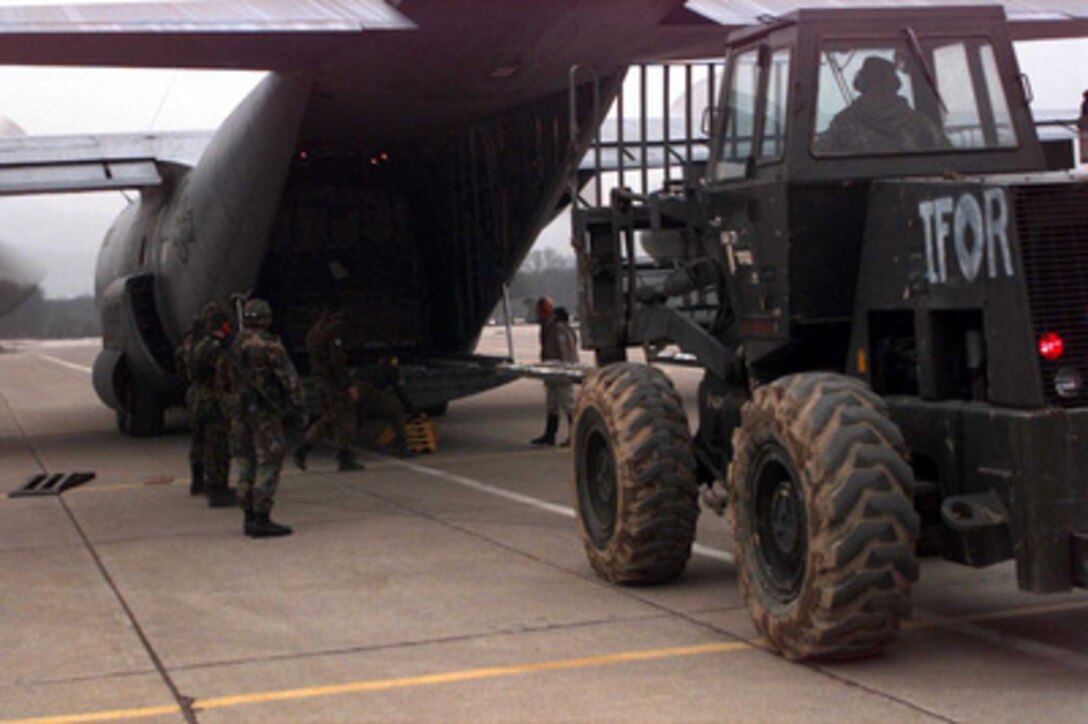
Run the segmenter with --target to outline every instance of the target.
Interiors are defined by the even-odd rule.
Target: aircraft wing
[[[413,28],[413,23],[384,0],[219,0],[212,2],[184,0],[176,2],[150,2],[10,7],[0,8],[0,64],[33,65],[80,65],[134,67],[173,67],[284,70],[310,66],[336,50],[336,43],[364,31]]]
[[[60,192],[95,191],[156,186],[163,182],[156,163],[167,162],[194,165],[212,135],[210,131],[191,132],[81,135],[71,136],[23,136],[0,139],[0,196]]]
[[[517,36],[520,43],[539,43],[551,52],[564,49],[563,70],[582,56],[580,33],[592,33],[592,43],[583,50],[590,59],[600,47],[624,47],[629,60],[703,56],[721,46],[722,30],[758,23],[803,7],[972,5],[993,4],[993,0],[639,0],[402,0],[392,4],[381,0],[180,0],[176,2],[147,2],[15,7],[0,8],[0,64],[147,67],[221,68],[291,71],[321,69],[357,52],[360,34],[386,36],[368,31],[420,29],[427,40],[421,48],[443,64],[448,62],[441,47],[447,40],[434,34],[444,23],[461,48],[489,40],[489,33],[501,25],[502,37]],[[1088,36],[1088,4],[1083,0],[1004,0],[1014,39]],[[368,65],[389,72],[388,64],[401,60],[397,47],[385,45]],[[408,42],[416,64],[428,68],[428,55]],[[523,67],[529,59],[497,58],[511,68]],[[548,34],[561,27],[571,40],[564,43]],[[656,29],[647,35],[646,22],[656,18]],[[637,33],[634,38],[625,35],[629,25]]]
[[[972,6],[1000,4],[1004,6],[1010,25],[1012,39],[1020,40],[1088,37],[1088,3],[1084,0],[771,0],[685,0],[687,9],[725,26],[743,25],[768,20],[801,8],[870,7],[915,7],[961,5]]]

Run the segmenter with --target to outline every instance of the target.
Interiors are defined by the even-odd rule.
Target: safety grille
[[[1064,355],[1054,363],[1040,358],[1044,391],[1050,402],[1066,407],[1088,405],[1088,183],[1064,183],[1066,184],[1022,186],[1015,190],[1016,226],[1021,245],[1035,339],[1048,332],[1059,335],[1064,343]],[[1082,379],[1081,391],[1070,397],[1060,397],[1055,390],[1055,378],[1059,369],[1073,367]]]

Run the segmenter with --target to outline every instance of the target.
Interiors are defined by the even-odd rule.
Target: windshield
[[[811,150],[818,156],[890,155],[950,152],[1015,146],[1017,142],[991,43],[979,38],[915,42],[908,31],[902,39],[882,42],[839,40],[825,43],[821,49],[816,128]]]

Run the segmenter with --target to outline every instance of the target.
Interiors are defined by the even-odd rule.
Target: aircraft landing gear
[[[150,437],[162,435],[164,430],[164,407],[159,397],[154,391],[135,384],[130,380],[126,383],[123,407],[117,410],[117,425],[119,430],[134,437]]]

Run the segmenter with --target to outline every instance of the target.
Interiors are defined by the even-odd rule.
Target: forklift
[[[595,351],[599,366],[582,384],[573,425],[572,474],[581,537],[591,566],[602,579],[621,584],[656,584],[679,577],[691,554],[701,506],[728,518],[740,592],[769,648],[792,660],[843,660],[877,654],[897,637],[924,554],[979,568],[1015,558],[1019,588],[1044,594],[1088,585],[1088,178],[1049,167],[1030,112],[1030,86],[1019,70],[1002,7],[974,7],[803,10],[730,34],[719,79],[712,76],[702,155],[667,133],[678,124],[666,118],[656,154],[647,151],[648,135],[619,137],[587,156],[590,171],[571,183],[573,239],[578,254],[582,347]],[[674,384],[657,366],[625,361],[631,347],[680,350],[675,356],[702,370],[695,435]],[[625,161],[645,180],[653,163],[682,167],[657,188],[633,190],[622,181]],[[618,161],[621,182],[585,201],[586,180],[615,170]]]

